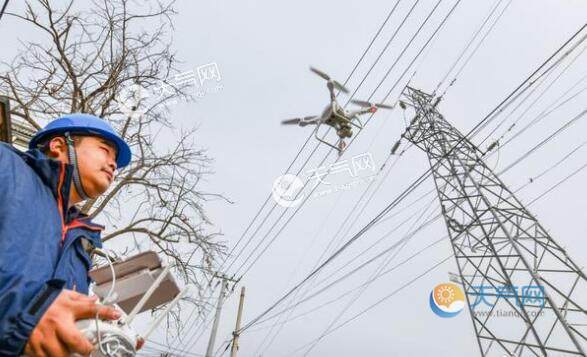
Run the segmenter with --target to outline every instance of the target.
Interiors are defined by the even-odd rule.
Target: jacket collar
[[[61,200],[63,210],[62,215],[68,218],[68,204],[72,181],[72,173],[73,167],[60,161],[49,158],[38,149],[32,149],[26,152],[21,152],[14,149],[34,172],[38,175],[41,180],[51,191],[57,201]]]
[[[92,223],[77,207],[73,206],[68,209],[68,204],[72,183],[73,166],[50,158],[37,149],[33,149],[23,152],[11,147],[39,177],[42,181],[51,191],[57,202],[61,202],[62,216],[64,219],[64,224],[68,224],[74,221],[82,222],[86,226],[96,229],[103,229],[103,226]]]

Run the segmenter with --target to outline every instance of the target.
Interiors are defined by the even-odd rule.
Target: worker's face
[[[113,181],[116,169],[116,150],[114,145],[108,141],[97,137],[83,137],[76,146],[77,158],[80,176],[85,190],[89,197],[96,198],[107,190]]]
[[[75,146],[80,177],[86,194],[91,198],[96,198],[105,192],[113,182],[116,169],[116,150],[114,145],[108,141],[99,137],[87,136],[84,136],[75,138]],[[50,151],[55,158],[68,163],[67,150],[67,146],[64,138],[54,138],[50,144]],[[55,145],[52,144],[56,141]]]

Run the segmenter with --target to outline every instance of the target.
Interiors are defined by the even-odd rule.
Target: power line
[[[519,89],[521,88],[521,86],[518,88],[513,92],[512,91],[512,95]],[[542,66],[534,73],[536,73],[544,66]],[[505,101],[504,101],[501,105],[505,104]],[[544,63],[547,63],[549,61],[551,61],[549,60],[551,59],[547,60],[548,61]],[[505,99],[508,100],[511,96],[507,98]],[[558,52],[558,51],[555,54],[555,56]],[[490,115],[492,114],[494,113],[490,113]],[[486,121],[488,118],[485,119],[485,120]],[[581,28],[580,32],[582,30]],[[534,75],[533,73],[532,77]],[[418,181],[419,180],[415,181],[418,182]],[[565,45],[566,47],[566,44]]]
[[[387,78],[392,70],[397,64],[401,58],[414,41],[424,27],[435,12],[442,1],[443,0],[438,0],[434,7],[428,14],[425,19],[420,25],[417,30],[404,47],[393,63],[389,68],[381,80],[377,85],[371,96],[368,99],[369,102],[375,93],[381,86]],[[429,38],[425,45],[424,45],[415,58],[419,57],[419,56],[429,43],[436,34],[436,30]],[[398,81],[401,80],[409,68],[415,61],[415,59],[406,67],[406,71],[399,77]],[[451,10],[448,16],[450,15],[456,6],[454,6]],[[460,3],[460,0],[458,0],[456,4]],[[391,92],[395,86],[394,86],[389,92]],[[384,100],[381,102],[385,102],[385,98]],[[442,24],[445,22],[443,20]],[[388,94],[386,98],[390,95]]]
[[[433,93],[436,93],[445,81],[461,59],[462,59],[464,55],[485,26],[489,20],[493,15],[503,0],[497,0],[487,16],[486,15],[485,19],[475,32],[452,65],[446,73],[438,84]]]
[[[327,302],[317,307],[288,319],[284,324],[289,322],[337,301],[356,290],[367,286],[376,279],[378,279],[399,267],[423,252],[446,238],[445,236],[430,244],[392,268],[383,272],[377,274],[367,282],[340,295],[334,299]],[[407,236],[375,257],[364,263],[359,267],[348,273],[343,276],[306,299],[298,303],[300,304],[312,298],[339,282],[346,278],[350,275],[381,256],[395,248],[405,240],[410,238],[425,226],[442,216],[438,215],[423,224]],[[585,164],[552,187],[548,190],[528,204],[531,205],[538,200],[584,169],[587,165]],[[587,142],[584,142],[547,169],[535,177],[537,178],[542,176],[556,167],[565,160],[586,144]],[[287,309],[276,314],[257,323],[262,323],[279,315],[292,308],[291,306]],[[516,193],[528,185],[526,184],[512,192]],[[325,335],[329,334],[342,326],[342,325],[331,331],[327,331]],[[312,343],[317,343],[317,339]],[[251,331],[257,331],[259,329]]]
[[[396,206],[427,178],[430,176],[433,168],[430,168],[420,176],[369,223],[349,240],[316,269],[307,276],[270,307],[243,327],[241,331],[245,330],[272,310],[284,300],[316,274],[333,260],[343,251],[366,232],[372,225],[378,221],[392,209]],[[558,49],[548,58],[519,85],[503,100],[466,135],[460,141],[465,140],[473,133],[495,118],[494,114],[501,108],[512,103],[511,99],[516,98],[527,89],[531,87],[533,82],[529,81],[536,75],[570,43],[582,32],[587,25],[584,25],[574,34]],[[449,151],[451,151],[461,143],[459,142]],[[528,83],[530,84],[523,88]]]
[[[567,129],[577,122],[580,119],[584,117],[587,112],[587,108],[582,111],[546,138],[544,139],[535,146],[532,149],[525,153],[505,168],[504,171],[508,171],[511,166],[515,165],[530,155],[543,146],[559,134]]]
[[[391,171],[392,167],[397,163],[397,159],[388,169],[382,180],[380,180],[378,187],[372,192],[368,200],[363,205],[363,209],[359,210],[360,213],[370,202],[374,196],[374,195],[380,188],[383,182],[384,182]],[[374,182],[374,180],[371,180],[359,199],[355,204],[355,208],[351,209],[344,220],[344,222],[348,221],[350,217],[354,212],[356,207],[362,200]],[[342,225],[337,232],[331,239],[320,257],[316,262],[315,268],[319,264],[324,254],[326,254],[329,249],[331,244],[335,242],[344,225]],[[345,234],[346,235],[351,228],[359,217],[359,214],[355,218],[354,222],[350,225]],[[380,171],[387,165],[388,161],[392,155],[389,155],[382,166]],[[282,324],[270,342],[271,344],[283,326]],[[298,293],[293,297],[292,303],[294,303],[297,298]],[[307,290],[312,289],[312,283],[311,283]],[[374,138],[369,147],[373,145],[375,140]],[[403,149],[402,154],[407,150],[408,149]],[[420,55],[421,51],[420,51],[416,58]],[[408,69],[414,62],[413,60]],[[261,342],[264,344],[265,339]],[[276,322],[274,326],[280,322]],[[390,93],[387,94],[386,99],[387,97]],[[402,75],[400,78],[404,77]],[[380,132],[378,132],[377,137]],[[333,212],[331,211],[329,215]],[[306,295],[304,293],[302,296]]]
[[[372,70],[380,59],[392,41],[415,6],[419,2],[416,2],[402,21],[402,22],[396,29],[393,34],[387,42],[385,46],[376,59],[359,85],[355,90],[351,96],[352,97],[355,95],[358,89],[363,83]],[[346,219],[342,220],[345,222],[349,219],[356,207],[360,202],[374,182],[374,180],[371,180],[368,185],[359,199],[356,203],[354,208],[349,212]],[[334,212],[334,208],[336,207],[338,202],[342,196],[339,196],[333,207],[330,211],[326,218],[322,222],[320,231],[322,230],[326,222],[330,216]],[[386,20],[387,22],[397,7],[401,0],[398,0],[387,17]],[[389,168],[383,180],[385,180],[390,171]],[[383,165],[384,166],[386,165],[389,159],[389,155]],[[314,236],[313,241],[318,236],[318,231]],[[373,146],[373,141],[372,143],[369,147]],[[385,124],[388,121],[384,121]],[[336,233],[335,237],[338,235]]]
[[[413,230],[391,246],[368,260],[344,275],[337,279],[302,301],[299,302],[299,304],[303,303],[320,294],[358,271],[396,248],[400,244],[411,238],[422,229],[439,219],[443,215],[437,214]],[[574,149],[569,153],[563,156],[563,158],[552,165],[535,177],[535,179],[543,176],[547,173],[551,171],[576,152],[587,143],[586,141]],[[382,235],[384,236],[375,243],[356,256],[350,262],[343,264],[346,266],[372,248],[375,244],[388,236],[392,231]],[[292,308],[287,308],[257,323],[262,323],[276,317],[276,316],[285,312]],[[501,171],[498,175],[501,175],[512,169],[516,165],[512,165],[506,170]],[[527,183],[514,191],[516,193],[529,185]],[[433,245],[448,237],[446,235],[439,240],[434,242]],[[399,225],[401,226],[413,217],[410,217]],[[336,300],[341,298],[348,293],[338,296]],[[323,280],[326,281],[331,275]],[[517,164],[521,163],[520,159]],[[428,249],[426,248],[421,251]]]
[[[352,76],[356,71],[368,52],[372,47],[374,43],[381,33],[383,29],[386,25],[394,13],[397,7],[401,0],[398,0],[389,12],[384,21],[379,27],[377,31],[360,57],[347,77],[342,86],[346,86]],[[243,234],[235,246],[236,247],[240,242],[244,236],[248,231],[252,225],[253,221],[256,219],[271,197],[271,194],[270,194],[261,208]],[[369,75],[371,70],[369,70],[355,90],[355,91],[351,97],[345,105],[345,108],[359,88],[363,83],[368,75]],[[376,60],[371,67],[371,69],[375,66],[387,48],[387,46],[380,53]],[[304,145],[305,146],[309,141],[312,138],[313,134],[310,134]],[[285,172],[287,173],[292,166],[293,161]],[[313,153],[309,156],[311,156],[319,146],[317,145]],[[299,155],[299,152],[294,160],[295,161]],[[301,172],[301,168],[298,172],[298,174]],[[231,254],[234,249],[234,247],[230,254]],[[236,260],[237,256],[234,260]]]
[[[394,6],[389,12],[385,20],[380,26],[367,47],[363,52],[359,59],[355,64],[349,75],[347,77],[342,86],[346,86],[350,79],[357,69],[360,63],[361,63],[368,52],[393,14],[397,6],[401,0],[398,0]],[[230,256],[242,240],[251,227],[254,222],[260,214],[263,209],[269,201],[272,195],[268,195],[267,199],[265,201],[243,233],[237,242],[233,247],[227,256]],[[313,134],[310,134],[300,150],[296,155],[294,159],[285,171],[285,173],[289,172],[294,163],[313,136]],[[366,77],[366,76],[362,79],[361,83],[363,83]],[[355,92],[358,90],[358,86]],[[379,55],[381,56],[383,52]]]
[[[379,191],[392,169],[397,164],[399,157],[408,149],[404,149],[400,155],[396,156],[396,160],[389,167],[387,165],[392,154],[388,155],[385,161],[381,166],[375,177],[379,176],[383,169],[387,166],[387,170],[383,177],[379,181],[378,185],[364,204],[362,209],[357,210],[357,206],[361,203],[363,199],[375,182],[375,178],[371,180],[359,198],[355,203],[354,207],[348,212],[347,216],[343,220],[344,224],[340,226],[338,230],[330,240],[327,246],[323,251],[321,255],[315,263],[314,268],[319,264],[323,257],[329,250],[330,246],[334,243],[344,227],[345,224],[349,221],[353,213],[358,212],[354,220],[347,229],[346,235],[351,228],[356,222],[360,215],[373,198],[375,193]],[[254,355],[260,355],[258,352],[273,332],[273,329],[279,324],[280,326],[273,336],[264,350],[270,347],[270,346],[280,332],[284,325],[277,320],[271,327],[271,329],[261,343]],[[339,195],[333,207],[322,222],[321,228],[317,231],[312,240],[313,243],[318,235],[323,229],[326,223],[329,219],[342,196],[343,195]],[[293,305],[298,298],[299,290],[292,299],[290,306]],[[381,133],[380,129],[377,134],[369,146],[368,152],[373,145],[377,136]],[[312,281],[306,290],[307,291],[312,290],[314,281]],[[306,292],[302,293],[302,298],[305,296]],[[388,122],[387,121],[383,121],[383,125]],[[289,314],[293,313],[292,309]],[[296,265],[299,266],[301,262]]]
[[[204,314],[204,315],[199,323],[196,318],[192,319],[193,316],[196,312],[196,307],[194,307],[187,320],[187,322],[191,320],[191,324],[187,331],[193,330],[192,338],[196,336],[196,331],[201,327],[202,327],[212,320],[208,320],[208,314]],[[179,339],[180,333],[179,331],[178,334],[174,339],[169,345],[168,353],[173,353],[179,349],[179,345],[183,342]],[[218,288],[219,284],[215,284],[211,291],[210,296],[212,297]],[[202,329],[200,334],[197,338],[198,341],[201,337],[205,330],[206,329]],[[211,285],[211,280],[208,287],[208,289]]]
[[[156,341],[154,340],[148,339],[146,340],[146,344],[140,351],[139,349],[139,354],[143,354],[142,353],[145,349],[149,349],[155,352],[162,353],[166,353],[167,351],[165,350],[168,346],[162,343]],[[179,349],[178,352],[180,352],[183,356],[187,356],[204,357],[204,355],[193,352],[188,351]],[[149,344],[154,344],[157,346],[149,346]]]
[[[343,227],[349,220],[353,213],[363,211],[356,209],[358,205],[363,199],[376,180],[372,179],[369,183],[354,206],[343,220],[344,224],[340,226],[339,230],[337,232],[330,240],[327,246],[323,251],[321,256],[317,259],[315,267],[319,263],[323,256],[329,249],[331,245],[336,239]],[[323,229],[326,223],[334,212],[338,205],[339,200],[343,197],[340,194],[328,214],[322,221],[321,228],[317,231],[312,240],[312,244]],[[265,343],[265,342],[273,332],[273,329],[279,324],[278,320],[272,327],[259,346],[258,351]],[[279,333],[283,326],[282,323],[271,339],[265,349],[269,348],[273,341]],[[378,180],[382,183],[390,172],[394,165],[391,165],[382,179]],[[382,169],[387,163],[390,157],[389,155],[388,157],[380,169],[376,177],[380,174]],[[298,297],[297,294],[292,299],[292,305]],[[261,353],[256,352],[255,355],[260,355]],[[301,261],[296,266],[299,268]],[[397,159],[394,163],[397,163]]]
[[[546,191],[532,200],[530,201],[529,205],[530,205],[534,203],[548,194],[576,175],[581,172],[587,167],[587,162],[580,167],[564,178],[551,187]]]
[[[396,269],[397,265],[391,269],[383,273],[377,275],[371,280],[336,297],[335,299],[331,300],[324,304],[320,305],[321,308],[332,303],[340,301],[341,298],[358,289],[367,287],[374,279],[378,279],[391,271]],[[566,181],[586,168],[587,168],[587,163],[586,163],[543,193],[529,203],[529,207],[531,205],[558,187]],[[298,349],[295,351],[298,351],[310,345],[315,345],[325,336],[333,332],[346,324],[342,324],[331,330],[328,330],[318,338]],[[417,252],[405,261],[398,265],[400,266],[409,260],[420,254],[425,250],[426,250],[447,238],[447,236],[444,236],[425,247]],[[293,318],[292,320],[308,314],[310,312],[306,312]],[[373,305],[372,307],[357,315],[365,313],[373,307]],[[311,312],[315,311],[319,308],[315,308],[309,311]],[[435,220],[442,216],[440,215],[432,219]],[[524,186],[514,192],[516,192],[527,185],[525,184]],[[346,323],[352,321],[352,319],[346,321]],[[394,294],[388,297],[388,298],[394,295]]]
[[[0,20],[1,20],[3,15],[4,15],[6,9],[9,2],[9,0],[5,0],[3,5],[1,9],[0,10]]]
[[[354,206],[349,212],[343,221],[347,222],[353,213],[358,212],[355,218],[358,218],[360,214],[369,202],[364,202],[363,209],[357,210],[356,207],[360,203],[371,186],[376,181],[371,181],[361,196],[357,201]],[[326,253],[328,252],[331,245],[337,238],[343,226],[341,224],[341,229],[339,229],[331,239],[329,243],[315,263],[313,270],[319,264]],[[292,299],[291,303],[285,310],[289,310],[289,314],[291,315],[299,304],[296,300],[298,299],[298,295],[302,290],[300,289]],[[315,276],[306,289],[301,295],[300,299],[306,302],[306,294],[313,289],[316,282],[317,275]],[[281,323],[278,320],[273,326],[280,324],[280,326],[278,330],[271,340],[271,341],[265,349],[269,348],[271,344],[285,324],[285,322]],[[372,192],[371,199],[374,193],[378,191],[387,176],[393,167],[392,164],[388,169],[385,177],[380,180],[380,185]],[[354,224],[353,221],[349,227],[349,231]],[[286,321],[290,316],[286,316]],[[397,163],[397,159],[396,161],[393,163]],[[391,232],[387,233],[391,235]]]
[[[423,28],[437,8],[442,0],[439,0],[423,22],[419,27],[416,32],[411,38],[384,76],[367,100],[370,101],[373,96],[383,83],[387,77],[398,62]],[[300,206],[298,206],[296,210],[279,232],[270,242],[257,257],[241,275],[241,277],[249,271],[252,266],[275,240],[279,234],[303,206],[304,204],[310,196],[307,196]],[[399,80],[404,76],[408,69],[415,61],[430,42],[458,4],[462,0],[458,0],[449,13],[440,25],[422,48],[403,74],[401,75],[392,89],[398,84]],[[391,92],[390,90],[382,102],[386,102],[385,101]],[[269,232],[275,227],[279,220],[270,228]],[[286,211],[285,210],[279,218],[283,217]],[[352,139],[354,141],[360,132]],[[237,271],[245,264],[243,262]],[[367,119],[370,120],[373,115],[372,115]],[[316,185],[312,191],[312,192],[316,189]],[[261,239],[264,240],[267,235]],[[340,157],[336,160],[340,159]]]
[[[340,295],[334,299],[322,304],[317,307],[288,319],[284,324],[313,312],[332,303],[340,301],[340,299],[358,289],[368,286],[373,280],[378,279],[397,268],[421,253],[425,250],[445,239],[445,236],[420,250],[401,263],[386,271],[378,274],[367,282]],[[345,279],[352,274],[396,247],[405,239],[410,237],[406,237],[376,256],[335,281],[297,304],[298,305],[305,302],[321,293],[335,284]],[[587,143],[584,142],[567,154],[561,159],[539,174],[533,177],[536,179],[551,171],[576,152]],[[587,163],[579,168],[532,201],[529,205],[531,205],[538,200],[558,187],[563,183],[587,167]],[[439,218],[442,215],[437,216],[423,224],[410,234],[411,237],[424,226]],[[257,323],[262,323],[284,313],[288,310],[294,308],[290,306],[285,310],[275,314]],[[525,184],[512,193],[516,193],[527,186],[529,184]]]
[[[385,46],[383,50],[380,53],[368,72],[364,75],[359,85],[355,90],[351,96],[344,105],[345,109],[350,102],[353,97],[357,92],[359,88],[364,82],[367,77],[370,73],[372,68],[378,63],[383,54],[386,50],[388,46]],[[368,50],[370,49],[378,35],[380,34],[382,29],[393,14],[396,8],[399,3],[399,0],[394,7],[390,11],[386,19],[378,31],[375,37],[371,41],[369,45],[361,57],[360,61],[364,58]],[[358,66],[358,62],[353,69],[353,70],[343,85],[347,84],[352,74],[354,73]],[[395,35],[403,25],[405,21],[405,17],[404,20],[396,30],[397,31],[392,36],[392,40],[395,36]],[[252,235],[250,239],[255,236],[258,231],[262,225],[265,221],[258,227],[256,232]],[[277,220],[274,225],[278,223],[281,218],[285,214],[283,213]],[[330,149],[327,155],[322,162],[324,162],[332,151]],[[270,214],[277,205],[278,204],[274,204],[273,209],[268,213]],[[318,144],[312,154],[313,154],[320,145]],[[241,264],[241,266],[236,270],[238,271],[245,264]],[[298,176],[301,171],[301,168],[297,174]],[[239,257],[237,257],[232,261],[234,262]],[[368,100],[372,99],[372,94]],[[378,89],[376,88],[373,93]],[[327,132],[324,137],[329,133]],[[355,139],[356,135],[351,142]],[[388,40],[388,45],[390,42]],[[301,206],[299,207],[303,206],[303,202]],[[249,259],[247,258],[245,261]]]
[[[353,288],[318,306],[297,315],[285,322],[286,323],[307,315],[333,303],[338,302],[344,297],[370,283],[370,280],[358,286]],[[425,251],[435,246],[446,239],[448,237],[445,235],[419,250],[401,262],[389,269],[383,272],[374,279],[378,279],[402,266],[421,254]],[[306,302],[307,301],[321,293],[336,283],[343,279],[341,277],[334,282],[316,292],[300,303]],[[278,313],[261,321],[257,324],[260,324],[273,318],[279,313]],[[267,328],[265,327],[259,327],[261,328],[251,330],[248,332],[253,332]],[[392,249],[401,242],[396,242],[393,246],[387,249]],[[348,273],[347,274],[353,273],[355,271]],[[377,255],[378,258],[381,255]],[[385,252],[387,252],[386,248]]]
[[[294,353],[303,349],[310,345],[317,343],[325,336],[330,334],[343,327],[371,310],[411,285],[437,268],[449,259],[453,257],[453,253],[451,255],[445,258],[412,279],[408,282],[368,307],[325,333],[320,337],[313,340],[292,352]],[[530,206],[561,185],[569,179],[576,175],[587,167],[587,162],[580,167],[535,198],[527,205]],[[402,264],[423,252],[424,250],[428,249],[434,245],[447,238],[448,236],[443,237],[420,250],[405,261]],[[347,292],[344,295],[363,287],[370,282],[368,282]],[[330,302],[338,301],[343,296],[338,296],[336,300],[331,300]],[[396,268],[395,266],[392,270]],[[375,277],[379,278],[380,276]]]
[[[368,52],[371,48],[385,26],[391,17],[397,5],[397,3],[388,14],[386,18],[373,37],[367,47],[363,52],[361,56],[354,66],[351,72],[348,76],[343,85],[346,85],[350,79],[357,69],[359,65],[363,60]],[[229,256],[237,247],[267,204],[271,197],[270,193],[267,198],[239,239],[231,251],[230,250]],[[286,170],[287,174],[301,153],[312,137],[311,133],[302,147],[292,162]],[[302,166],[299,171],[300,172],[319,146],[319,143],[310,155],[310,156]],[[268,215],[269,215],[276,206],[276,203],[271,210]],[[238,257],[239,253],[233,260],[234,263]],[[226,262],[226,258],[221,265],[221,268]],[[244,247],[241,251],[244,251]],[[223,268],[218,269],[220,270]]]
[[[385,101],[392,91],[414,63],[420,56],[430,43],[436,36],[439,31],[453,12],[461,0],[458,0],[453,6],[445,17],[414,58],[387,94],[383,100],[384,103]],[[422,25],[418,29],[415,35],[410,40],[401,53],[380,82],[369,98],[369,101],[391,71],[391,70],[397,63],[406,50],[411,44],[439,5],[441,1],[440,0],[429,14]],[[260,255],[264,253],[271,244],[283,230],[307,200],[306,198],[286,223],[269,243],[258,256],[253,263],[256,262]],[[252,266],[252,263],[241,276],[245,274]],[[277,223],[277,222],[270,228],[270,232]],[[277,219],[279,220],[284,214],[284,213]],[[373,116],[372,114],[368,120]],[[356,136],[352,139],[355,140]]]
[[[566,155],[558,162],[554,165],[547,169],[547,171],[543,172],[533,179],[537,179],[556,167],[561,163],[567,159],[576,152],[587,143],[587,141],[583,143],[571,151],[571,152]],[[536,147],[532,147],[528,152],[524,154],[522,158],[499,173],[498,176],[506,172],[516,165],[524,159],[528,157],[530,153],[534,152],[536,149]],[[563,129],[568,127],[568,124],[565,124],[558,130],[550,136],[548,140],[550,140],[561,133]],[[365,251],[352,259],[354,260],[364,253],[371,248],[367,248]],[[435,190],[431,190],[422,197],[427,196]],[[540,146],[541,146],[545,143],[541,143]],[[418,200],[412,203],[416,203],[419,199]],[[349,264],[347,263],[345,266]]]
[[[420,0],[416,0],[412,6],[403,18],[401,22],[395,30],[392,35],[386,43],[384,47],[380,52],[376,59],[370,67],[366,74],[352,94],[351,97],[355,96],[360,86],[362,86],[364,82],[368,76],[372,71],[381,58],[395,38],[413,12],[414,8],[419,4]],[[392,10],[393,13],[400,1],[398,1]],[[372,98],[370,97],[368,101]]]
[[[521,135],[529,129],[547,117],[551,114],[565,105],[574,99],[587,90],[587,88],[583,88],[576,93],[569,97],[565,99],[560,103],[555,106],[553,105],[561,99],[571,90],[574,86],[564,93],[550,105],[548,106],[530,122],[521,129],[512,135],[505,143],[506,144],[511,141],[515,139]],[[502,138],[515,126],[515,122],[510,128],[500,137]],[[584,76],[581,81],[587,78],[587,76]]]
[[[470,61],[477,52],[488,36],[492,31],[510,5],[513,0],[509,0],[508,2],[497,17],[488,30],[477,44],[473,50],[459,69],[453,78],[450,83],[444,90],[440,97],[444,97],[450,87],[452,87],[462,72],[466,67]]]
[[[495,141],[501,140],[509,131],[511,131],[517,124],[529,111],[554,85],[567,71],[587,49],[586,45],[560,72],[540,93],[527,107],[510,126],[502,136]],[[478,145],[479,147],[502,126],[531,96],[547,79],[550,74],[541,79],[540,83],[530,91],[526,97],[518,103],[518,104]],[[552,104],[546,107],[547,108],[553,105],[571,90],[579,83],[584,80],[587,76],[585,76],[575,84]],[[559,62],[560,65],[563,62]],[[543,113],[547,110],[545,109]]]
[[[394,85],[388,92],[381,102],[385,102],[387,98],[400,81],[405,75],[409,69],[415,62],[444,25],[450,16],[461,1],[462,0],[457,0],[442,21],[436,28],[433,33],[422,47],[414,58],[406,68]],[[379,83],[371,95],[368,100],[370,100],[383,83],[391,71],[391,70],[398,62],[401,57],[416,38],[437,8],[442,0],[439,0],[415,33],[392,65],[386,73],[382,80]],[[294,213],[294,216],[303,205],[303,202]],[[287,223],[289,223],[293,217],[292,215]],[[354,141],[360,132],[353,139]],[[370,120],[373,115],[371,115],[368,120]],[[244,272],[246,273],[250,268],[250,267]],[[285,226],[279,231],[281,232]],[[273,242],[277,236],[272,240]]]
[[[405,239],[396,249],[390,251],[390,256],[384,260],[368,280],[368,281],[361,289],[344,307],[330,323],[324,331],[319,337],[308,349],[304,354],[306,357],[311,351],[322,339],[326,334],[339,320],[356,302],[370,286],[383,269],[388,266],[391,262],[402,250],[408,243],[409,239]],[[413,223],[409,230],[414,229],[414,226],[423,218],[425,213],[431,208],[435,201],[434,198],[427,206]]]
[[[496,116],[500,114],[521,96],[525,91],[534,86],[535,83],[543,77],[547,75],[555,68],[581,44],[587,39],[587,32],[574,44],[553,63],[545,69],[543,73],[531,81],[528,81],[527,87],[508,100],[508,103],[492,114],[492,116]],[[548,64],[560,51],[574,40],[587,26],[585,23],[580,29],[555,52],[537,71],[535,71],[531,77]],[[475,130],[474,135],[476,135],[488,125],[490,121],[489,121],[484,124],[474,129]]]
[[[329,331],[323,336],[321,338],[334,332],[348,324],[369,311],[392,297],[403,290],[411,285],[418,280],[434,270],[443,264],[447,261],[452,258],[452,254],[436,263],[417,276],[388,295],[382,298],[375,303],[371,305],[367,308],[356,314],[351,318],[346,320]],[[293,353],[305,348],[309,345],[319,341],[319,339],[315,339],[301,347],[291,352]]]
[[[531,177],[526,184],[521,187],[522,188],[523,188],[536,181],[551,171],[556,168],[562,163],[568,159],[586,145],[587,145],[587,141],[585,141],[573,149],[561,159],[537,175]],[[513,192],[516,194],[517,190]]]

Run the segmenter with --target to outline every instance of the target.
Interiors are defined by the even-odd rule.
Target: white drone
[[[363,108],[355,111],[348,111],[338,104],[334,90],[336,89],[344,93],[349,93],[348,89],[325,73],[310,66],[310,70],[327,81],[327,85],[330,95],[330,102],[320,115],[309,116],[283,120],[281,124],[288,125],[298,125],[302,127],[309,125],[315,125],[314,134],[317,140],[337,150],[341,155],[346,147],[345,139],[352,137],[353,133],[352,126],[362,130],[363,126],[358,116],[369,113],[374,113],[380,108],[393,109],[393,106],[384,104],[372,103],[360,100],[351,100],[350,102]],[[333,144],[318,136],[318,131],[323,123],[335,129],[338,136],[338,142]]]

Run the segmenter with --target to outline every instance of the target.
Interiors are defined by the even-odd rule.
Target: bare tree
[[[39,31],[34,41],[21,42],[22,48],[12,61],[2,63],[0,74],[0,92],[9,96],[12,102],[11,113],[37,129],[47,120],[67,113],[80,112],[94,114],[108,120],[133,149],[133,162],[120,172],[112,188],[99,200],[86,202],[81,209],[92,217],[99,215],[109,221],[103,241],[127,237],[137,242],[150,241],[164,254],[177,264],[177,272],[186,284],[194,284],[200,291],[208,283],[207,272],[225,251],[223,242],[219,240],[219,233],[210,233],[211,225],[203,206],[206,201],[224,197],[199,191],[200,181],[210,173],[210,161],[205,152],[194,148],[193,141],[195,130],[184,132],[174,130],[169,119],[169,105],[178,100],[192,101],[193,83],[178,81],[179,65],[171,46],[170,34],[174,14],[173,2],[118,0],[95,0],[90,3],[71,1],[60,8],[47,0],[25,1],[23,12],[8,13]],[[190,301],[205,309],[198,296],[194,294]],[[172,145],[161,137],[171,133],[174,138]]]

